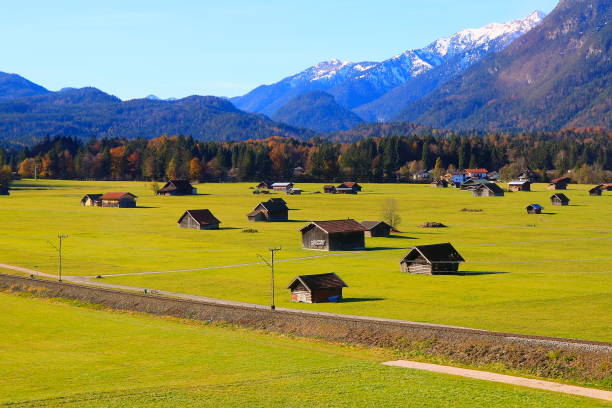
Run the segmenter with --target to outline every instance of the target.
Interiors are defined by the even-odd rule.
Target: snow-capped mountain
[[[395,88],[437,68],[447,65],[454,75],[458,74],[488,53],[500,50],[541,22],[545,15],[537,10],[525,18],[503,23],[490,24],[481,28],[463,30],[449,37],[438,39],[424,48],[406,51],[381,62],[348,62],[335,59],[317,64],[295,75],[286,78],[272,85],[263,85],[241,97],[233,98],[232,102],[241,109],[271,115],[287,102],[302,93],[317,90],[322,90],[334,96],[339,104],[350,109],[355,109],[376,100]]]

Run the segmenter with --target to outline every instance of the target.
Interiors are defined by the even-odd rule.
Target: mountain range
[[[317,64],[297,74],[270,85],[262,85],[243,96],[230,99],[234,104],[241,109],[251,112],[258,112],[274,117],[275,113],[294,98],[311,91],[323,91],[333,96],[338,104],[355,112],[366,121],[384,121],[392,118],[407,104],[430,93],[447,80],[457,75],[488,54],[500,51],[522,35],[541,23],[545,13],[537,11],[523,19],[510,21],[504,24],[491,24],[478,29],[467,29],[445,38],[440,38],[421,49],[408,50],[381,62],[348,62],[335,59]]]

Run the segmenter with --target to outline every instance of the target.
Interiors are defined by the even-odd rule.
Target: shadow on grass
[[[539,214],[543,215],[555,215],[558,213],[550,212],[543,212]]]
[[[246,228],[234,227],[219,227],[218,230],[241,230]]]
[[[385,238],[400,239],[408,239],[412,240],[419,239],[414,237],[410,237],[395,235],[390,235]]]
[[[365,302],[386,300],[386,298],[372,297],[364,297],[360,298],[354,297],[350,297],[348,298],[344,298],[339,302],[342,303]]]
[[[159,208],[161,207],[147,206],[137,206],[134,208],[141,209],[148,209]]]
[[[409,249],[411,248],[397,247],[382,247],[378,246],[380,247],[367,247],[362,250],[367,251],[375,251],[394,250],[404,250]]]
[[[471,276],[488,275],[503,274],[507,274],[511,272],[496,272],[476,271],[460,271],[456,275],[463,276]]]

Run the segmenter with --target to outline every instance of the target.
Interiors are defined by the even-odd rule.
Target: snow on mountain
[[[525,18],[503,23],[493,23],[480,28],[462,30],[449,37],[440,38],[421,49],[407,50],[381,62],[351,62],[335,59],[321,62],[295,75],[286,78],[274,84],[261,86],[243,96],[231,99],[233,103],[241,109],[270,115],[291,99],[303,93],[317,90],[327,92],[334,96],[337,102],[347,108],[354,109],[377,99],[392,89],[452,60],[456,75],[491,51],[495,52],[500,50],[541,22],[545,16],[541,11],[535,11]]]

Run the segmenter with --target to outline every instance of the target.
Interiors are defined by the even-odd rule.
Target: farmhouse
[[[341,278],[334,273],[324,273],[326,274],[306,275],[301,275],[296,277],[287,287],[291,292],[291,300],[294,302],[315,303],[328,302],[336,302],[342,299],[342,289],[348,286]]]
[[[552,179],[551,182],[547,188],[550,190],[565,190],[567,189],[567,185],[572,180],[568,177],[562,177],[560,178]]]
[[[366,237],[388,237],[390,234],[393,228],[388,224],[383,221],[362,221],[361,225],[366,229],[365,234]]]
[[[344,190],[349,189],[353,191],[352,193],[347,193],[350,194],[356,194],[361,191],[362,191],[362,187],[356,182],[344,182],[337,186],[336,188],[337,192],[339,190]]]
[[[272,189],[278,191],[287,191],[293,188],[293,183],[287,182],[289,183],[273,183],[272,185]]]
[[[170,196],[195,195],[197,194],[197,189],[192,186],[188,180],[178,179],[171,179],[160,189],[157,191],[157,195]]]
[[[537,204],[531,204],[525,207],[526,209],[528,214],[541,214],[542,210],[544,209],[541,205]]]
[[[135,199],[138,197],[133,194],[128,192],[110,192],[103,194],[100,198],[102,207],[132,208],[136,208],[136,203]]]
[[[448,186],[448,182],[444,179],[439,179],[439,180],[432,182],[431,185],[432,187],[441,188],[447,188]]]
[[[500,196],[504,196],[505,193],[503,189],[496,184],[491,182],[487,182],[489,183],[484,183],[480,184],[472,189],[473,196],[482,197]]]
[[[249,221],[283,222],[288,220],[288,208],[283,199],[271,199],[266,202],[262,202],[257,205],[254,210],[246,215]]]
[[[468,178],[483,179],[487,179],[488,171],[487,169],[483,168],[477,168],[473,169],[466,169],[465,168],[464,173]]]
[[[524,180],[516,180],[508,183],[509,189],[511,191],[517,192],[520,191],[530,191],[531,182]]]
[[[602,189],[601,185],[598,185],[589,190],[590,197],[591,196],[601,196],[602,194]]]
[[[413,247],[404,258],[400,262],[400,268],[402,272],[418,274],[428,274],[432,275],[439,274],[453,274],[458,273],[459,263],[465,261],[450,243],[445,243],[441,244],[425,245]]]
[[[86,194],[81,200],[81,205],[84,206],[99,206],[103,205],[101,200],[102,194]]]
[[[207,209],[200,209],[198,210],[188,210],[179,218],[178,223],[179,227],[183,228],[187,228],[205,230],[219,229],[220,221]]]
[[[336,192],[336,187],[332,185],[324,185],[323,188],[323,192],[326,193],[331,194],[335,194]]]
[[[556,193],[558,194],[554,194],[550,197],[552,205],[565,206],[569,205],[569,203],[570,199],[562,193]]]
[[[344,220],[312,221],[301,229],[302,237],[302,248],[307,249],[330,251],[341,250],[353,250],[365,248],[365,240],[364,236],[365,228],[358,222],[353,219],[346,219]]]
[[[529,170],[525,170],[519,174],[518,179],[519,181],[523,181],[534,182],[536,179],[536,174]]]

